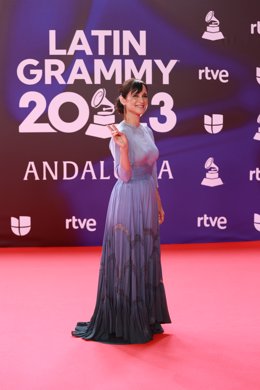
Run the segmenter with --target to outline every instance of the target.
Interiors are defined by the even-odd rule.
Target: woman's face
[[[125,112],[129,114],[131,114],[129,113],[140,116],[144,114],[148,106],[148,96],[146,87],[143,84],[142,89],[140,92],[129,92],[125,99],[124,98]]]

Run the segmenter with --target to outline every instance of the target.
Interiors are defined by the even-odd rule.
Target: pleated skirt
[[[144,343],[152,339],[154,333],[164,332],[160,324],[171,322],[168,310],[162,275],[160,248],[160,241],[156,195],[156,190],[153,178],[149,175],[125,183],[119,180],[115,184],[111,194],[108,207],[103,241],[96,303],[94,312],[89,322],[79,322],[72,334],[83,339],[115,343]]]

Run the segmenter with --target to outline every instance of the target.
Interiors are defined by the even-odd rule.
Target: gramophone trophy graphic
[[[110,137],[111,133],[107,127],[107,125],[115,123],[115,119],[114,110],[115,112],[114,106],[106,97],[106,90],[103,88],[99,88],[92,97],[91,104],[92,107],[99,110],[93,117],[93,122],[88,127],[85,133],[87,135],[105,139]]]
[[[205,19],[206,23],[208,23],[208,25],[205,32],[203,33],[202,38],[205,39],[213,41],[223,39],[225,38],[220,30],[219,25],[220,24],[218,19],[214,16],[214,11],[209,11],[206,16]]]
[[[256,79],[259,85],[260,83],[260,67],[257,67],[256,70]]]
[[[260,127],[258,127],[258,131],[256,132],[254,136],[254,140],[256,140],[260,141]],[[260,114],[257,119],[258,124],[260,124]]]
[[[207,170],[206,175],[206,177],[202,180],[201,185],[212,187],[218,186],[223,184],[223,182],[219,176],[219,170],[218,166],[214,163],[214,159],[213,157],[209,157],[205,163],[205,169]]]

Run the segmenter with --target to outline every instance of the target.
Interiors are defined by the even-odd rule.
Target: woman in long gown
[[[83,339],[115,343],[143,343],[152,339],[154,333],[162,333],[163,329],[160,324],[171,322],[168,311],[161,269],[159,225],[164,221],[164,214],[158,190],[156,163],[159,154],[154,142],[153,134],[150,128],[140,123],[140,119],[148,107],[148,89],[146,84],[140,80],[129,79],[121,86],[120,93],[116,103],[117,110],[123,115],[124,119],[117,127],[113,125],[109,126],[112,134],[110,149],[114,159],[115,172],[118,178],[112,191],[108,207],[103,242],[96,305],[90,322],[79,322],[72,334]]]

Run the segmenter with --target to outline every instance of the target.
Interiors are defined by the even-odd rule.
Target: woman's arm
[[[114,159],[115,163],[115,167],[119,178],[125,182],[129,181],[132,175],[132,171],[128,153],[128,140],[125,134],[121,132],[120,133],[115,125],[110,125],[108,126],[111,131],[113,142],[114,140],[115,148],[114,153],[112,152]]]
[[[164,222],[165,214],[162,206],[161,199],[159,193],[158,188],[156,188],[156,197],[158,208],[158,218],[159,224],[162,224]]]

